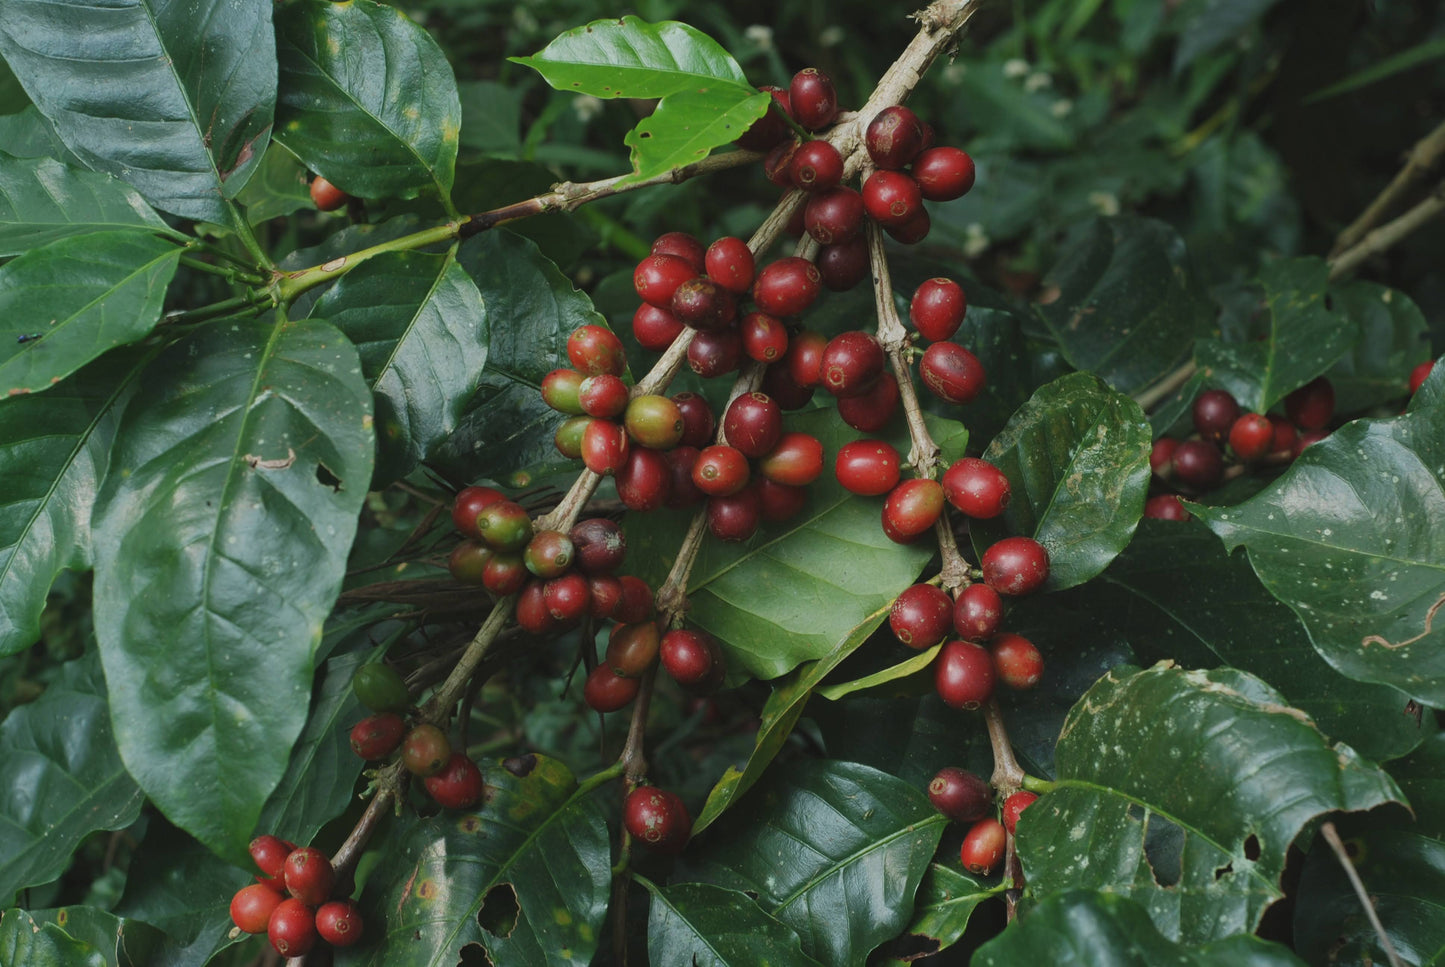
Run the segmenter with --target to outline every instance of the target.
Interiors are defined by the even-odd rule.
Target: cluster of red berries
[[[402,716],[410,704],[409,694],[399,674],[390,666],[374,662],[361,665],[353,677],[353,690],[365,706],[373,712],[356,724],[350,732],[350,746],[358,756],[369,762],[384,760],[399,750],[402,763],[409,772],[422,779],[427,793],[443,808],[467,809],[481,801],[485,788],[479,767],[464,752],[454,751],[445,732],[435,725],[426,722],[411,724]]]
[[[684,803],[675,793],[652,786],[638,786],[626,798],[623,809],[624,827],[633,840],[659,852],[676,854],[682,850],[690,837],[693,823]]]
[[[273,948],[283,957],[299,957],[311,950],[319,940],[337,947],[350,946],[360,940],[363,928],[361,910],[351,899],[334,897],[335,874],[330,861],[323,853],[311,847],[299,847],[270,835],[262,835],[251,842],[249,851],[262,875],[257,877],[259,882],[244,887],[234,895],[230,904],[230,917],[240,930],[253,934],[266,933]]]
[[[1022,811],[1038,799],[1037,793],[1018,791],[1006,798],[1001,810],[1001,819],[994,815],[993,791],[987,782],[978,776],[963,769],[951,766],[940,769],[928,786],[928,796],[934,807],[951,821],[971,824],[961,846],[961,862],[965,869],[980,876],[987,876],[996,870],[1003,859],[1006,847],[1006,836],[1014,835],[1018,818]]]
[[[603,659],[589,675],[584,688],[584,701],[598,712],[616,711],[632,701],[639,689],[641,678],[660,660],[664,669],[685,691],[698,696],[705,696],[718,688],[725,678],[726,668],[720,644],[708,633],[693,629],[676,629],[661,634],[655,621],[644,620],[634,623],[617,623],[611,630]]]

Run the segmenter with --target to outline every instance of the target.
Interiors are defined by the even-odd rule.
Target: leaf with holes
[[[730,85],[681,91],[664,98],[652,115],[640,121],[624,140],[632,150],[633,173],[623,179],[623,184],[645,180],[670,170],[700,161],[715,148],[733,142],[769,109],[770,96],[750,88],[742,89]]]
[[[647,932],[649,961],[654,964],[688,964],[699,967],[755,967],[766,963],[818,967],[818,962],[803,953],[796,932],[763,912],[755,901],[744,893],[701,883],[684,883],[661,888],[640,876],[636,878],[651,895]]]
[[[109,619],[96,625],[118,744],[128,769],[168,818],[217,851],[239,863],[265,800],[285,772],[289,751],[306,720],[316,646],[339,589],[372,468],[371,402],[355,350],[338,330],[322,323],[271,318],[212,325],[164,350],[139,378],[140,389],[125,405],[94,515],[96,611]]]
[[[589,789],[578,787],[570,772],[558,761],[537,755],[508,760],[513,770],[494,766],[486,769],[487,801],[474,812],[445,811],[427,820],[411,815],[397,821],[360,900],[364,909],[375,911],[360,945],[338,953],[338,964],[383,967],[451,967],[463,946],[479,943],[493,963],[582,967],[592,961],[608,904],[611,858],[607,827],[602,811]]]
[[[811,759],[777,771],[752,791],[753,809],[730,813],[688,849],[706,875],[722,886],[755,892],[762,910],[798,932],[805,953],[830,966],[861,965],[873,949],[902,930],[912,916],[915,893],[947,823],[918,788],[888,774],[854,763]]]
[[[147,967],[151,965],[173,963],[174,948],[162,932],[150,924],[118,916],[99,907],[77,905],[39,911],[26,911],[23,915],[29,922],[29,929],[53,927],[98,953],[107,967]],[[41,967],[45,962],[26,959],[11,961],[3,959],[4,942],[0,940],[0,963]],[[62,967],[77,967],[85,961],[61,961]]]
[[[1109,889],[1142,904],[1163,936],[1194,946],[1255,929],[1267,906],[1284,895],[1280,882],[1290,845],[1309,821],[1326,812],[1365,810],[1403,797],[1391,778],[1343,744],[1330,745],[1308,719],[1263,682],[1238,670],[1186,671],[1165,662],[1143,671],[1122,666],[1107,673],[1073,708],[1060,733],[1056,753],[1057,785],[1019,817],[1017,845],[1031,900],[1041,900],[1075,889]]]
[[[134,189],[108,175],[71,168],[49,158],[21,159],[0,156],[0,257],[16,255],[66,237],[110,230],[130,230],[162,234],[175,234]]]

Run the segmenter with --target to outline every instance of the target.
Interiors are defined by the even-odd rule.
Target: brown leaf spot
[[[287,456],[283,458],[265,459],[253,454],[247,454],[242,458],[252,469],[267,470],[282,470],[287,469],[294,464],[296,457],[294,449],[288,447]]]

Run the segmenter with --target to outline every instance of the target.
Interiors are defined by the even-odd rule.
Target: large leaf
[[[289,750],[306,720],[314,649],[339,588],[372,467],[371,403],[355,350],[337,330],[319,322],[266,319],[209,327],[166,349],[147,371],[155,374],[126,405],[95,514],[96,611],[108,615],[98,630],[118,742],[127,767],[166,815],[213,849],[240,861],[262,805],[286,769]]]
[[[97,907],[78,905],[39,911],[26,911],[23,915],[34,928],[53,927],[98,953],[106,967],[158,967],[173,955],[163,933],[151,925],[122,917]],[[22,959],[13,963],[31,965],[33,961]],[[12,963],[0,958],[0,963]],[[65,961],[67,967],[73,962]],[[4,945],[0,941],[0,952]]]
[[[299,0],[277,9],[277,46],[282,80],[275,136],[306,165],[352,195],[371,198],[415,194],[427,188],[447,200],[453,183],[461,119],[460,101],[451,67],[434,38],[394,7],[366,0],[335,4],[326,0]]]
[[[135,341],[149,333],[158,321],[166,289],[178,265],[181,249],[171,241],[131,231],[110,231],[60,239],[0,266],[0,400],[16,394],[46,390],[107,350]]]
[[[51,120],[62,140],[91,168],[117,176],[138,189],[157,208],[185,217],[220,223],[229,222],[224,199],[239,191],[264,152],[275,106],[277,70],[269,3],[232,4],[216,0],[60,0],[56,2],[18,0],[0,6],[0,50],[36,105]]]
[[[985,451],[984,458],[999,467],[1009,478],[1012,496],[1003,517],[973,523],[970,531],[979,552],[1010,533],[1031,536],[1047,547],[1051,564],[1047,587],[1056,590],[1075,586],[1099,574],[1128,543],[1142,515],[1150,474],[1151,428],[1138,404],[1087,373],[1072,373],[1044,386],[1019,410]]]
[[[685,883],[662,888],[638,877],[651,896],[647,933],[649,961],[654,964],[687,964],[696,967],[754,967],[765,964],[815,966],[819,963],[802,952],[797,932],[762,911],[755,900],[740,892],[701,883]]]
[[[919,955],[931,953],[951,946],[962,937],[979,905],[1002,891],[1006,885],[1002,882],[991,886],[969,873],[937,862],[931,864],[918,888],[913,919],[897,942],[908,949],[910,962]]]
[[[1063,253],[1045,281],[1058,295],[1038,310],[1073,366],[1095,372],[1121,392],[1132,393],[1163,377],[1186,354],[1194,338],[1207,332],[1214,310],[1192,275],[1182,239],[1165,223],[1130,217],[1099,219]]]
[[[88,366],[41,396],[21,396],[0,405],[0,495],[0,574],[0,655],[11,654],[31,645],[40,635],[40,617],[50,588],[60,570],[89,568],[92,558],[90,524],[92,502],[106,467],[113,434],[115,403],[144,359],[119,354]]]
[[[463,407],[476,388],[487,360],[488,330],[486,309],[476,285],[452,256],[397,251],[365,261],[326,292],[311,310],[312,316],[326,319],[343,331],[359,349],[365,377],[375,396],[378,460],[375,483],[376,487],[408,474],[440,442],[456,430]]]
[[[1343,744],[1330,745],[1306,717],[1258,679],[1237,670],[1186,671],[1164,662],[1148,670],[1113,669],[1084,695],[1067,720],[1057,742],[1057,786],[1019,818],[1017,844],[1030,896],[1041,899],[1073,889],[1108,889],[1140,902],[1164,936],[1192,945],[1255,929],[1266,907],[1284,894],[1279,882],[1290,846],[1305,824],[1322,813],[1368,809],[1401,797],[1391,778]]]
[[[642,181],[672,169],[702,160],[716,147],[730,143],[745,133],[751,125],[769,109],[770,96],[750,88],[741,89],[728,85],[679,92],[663,99],[653,114],[641,120],[624,140],[632,150],[633,173],[624,181]]]
[[[1429,358],[1428,326],[1421,310],[1405,293],[1371,282],[1354,280],[1331,288],[1331,296],[1336,306],[1358,325],[1360,336],[1347,354],[1337,361],[1327,374],[1335,391],[1336,412],[1357,413],[1375,406],[1396,402],[1405,395],[1407,376],[1415,365]]]
[[[147,232],[170,233],[170,229],[133,188],[107,175],[71,168],[49,158],[13,159],[0,155],[0,257],[16,255],[64,237],[114,229],[132,229]]]
[[[1138,903],[1112,893],[1081,891],[1059,894],[1038,905],[1014,925],[980,948],[971,962],[979,967],[1015,967],[1029,963],[1054,967],[1155,967],[1166,964],[1176,967],[1303,967],[1303,962],[1283,946],[1248,936],[1232,936],[1195,948],[1181,945],[1161,934]]]
[[[48,882],[65,871],[79,842],[92,831],[121,829],[136,820],[145,797],[124,769],[113,739],[100,668],[93,654],[62,666],[59,676],[35,702],[16,708],[0,726],[0,897],[7,901],[23,888]]]
[[[689,620],[722,639],[730,659],[756,678],[775,678],[804,661],[825,657],[914,581],[933,552],[931,544],[896,545],[883,534],[881,523],[881,499],[861,499],[845,491],[829,473],[810,486],[807,505],[787,522],[762,528],[747,542],[727,543],[705,538],[691,573],[687,590],[690,599]],[[641,562],[637,573],[656,585],[671,566],[692,514],[684,512],[658,513],[628,532],[631,559]],[[843,423],[833,407],[800,413],[787,419],[786,428],[815,435],[829,455],[859,434]],[[961,454],[968,435],[959,423],[930,419],[931,432],[949,460]],[[907,453],[907,440],[893,436],[894,446]]]
[[[1329,266],[1319,258],[1299,258],[1268,263],[1258,276],[1264,292],[1269,326],[1262,341],[1227,342],[1216,339],[1200,339],[1195,357],[1208,378],[1231,392],[1245,409],[1263,413],[1289,393],[1327,370],[1359,339],[1360,324],[1339,310],[1328,296]]]
[[[27,912],[17,909],[8,909],[0,917],[0,963],[30,967],[108,967],[104,954],[94,946],[71,936],[53,922],[37,921]]]
[[[570,772],[557,760],[537,756],[525,758],[517,776],[501,766],[487,770],[488,799],[476,812],[443,812],[432,819],[406,818],[389,835],[385,852],[370,876],[361,900],[370,931],[359,946],[337,953],[338,966],[361,964],[389,967],[452,967],[462,946],[480,943],[493,963],[515,965],[586,965],[592,961],[608,901],[611,861],[606,822],[594,797],[577,786]],[[504,924],[509,910],[516,923]]]
[[[1351,678],[1391,685],[1431,705],[1445,704],[1445,620],[1436,625],[1437,613],[1445,602],[1445,407],[1426,407],[1389,420],[1361,420],[1348,424],[1307,449],[1281,478],[1250,500],[1231,508],[1195,508],[1230,549],[1246,545],[1251,563],[1268,590],[1298,613],[1324,659]]]
[[[18,158],[50,158],[75,168],[85,168],[84,163],[61,141],[52,124],[32,103],[16,114],[0,115],[0,144],[4,145],[4,152]]]
[[[1390,771],[1408,797],[1416,814],[1417,829],[1423,833],[1445,842],[1445,732],[1437,732],[1406,758],[1390,763]]]
[[[689,850],[719,884],[755,892],[762,910],[798,931],[805,952],[830,966],[861,965],[874,947],[898,934],[911,919],[915,892],[941,836],[945,822],[920,789],[890,775],[855,763],[811,760],[770,776],[755,791],[756,809],[731,812]]]

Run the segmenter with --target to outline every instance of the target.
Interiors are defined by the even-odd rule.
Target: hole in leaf
[[[1233,868],[1232,863],[1226,863],[1225,866],[1218,868],[1214,871],[1214,879],[1217,881],[1221,880],[1225,876],[1233,873]]]
[[[1324,305],[1327,311],[1334,311],[1334,304],[1332,296],[1327,293],[1324,299]]]
[[[514,776],[524,777],[530,774],[535,768],[537,764],[537,757],[531,753],[523,755],[511,757],[503,761],[503,767]]]
[[[342,482],[340,478],[333,473],[324,463],[318,463],[316,471],[316,477],[319,483],[330,488],[335,492],[340,492]]]
[[[502,883],[488,891],[478,912],[477,919],[480,926],[489,933],[503,939],[508,938],[516,925],[519,914],[519,907],[514,889],[510,884]]]
[[[890,960],[907,963],[911,963],[936,953],[941,949],[939,939],[919,934],[904,934],[887,947]]]
[[[1182,857],[1184,841],[1183,831],[1179,827],[1157,816],[1150,816],[1144,843],[1145,857],[1156,884],[1164,888],[1176,887],[1182,877]]]
[[[1132,822],[1141,824],[1145,821],[1146,813],[1143,807],[1132,802],[1127,808],[1127,818]]]
[[[1259,840],[1256,835],[1251,834],[1245,841],[1244,846],[1245,857],[1252,862],[1258,861],[1261,851],[1261,845]]]

